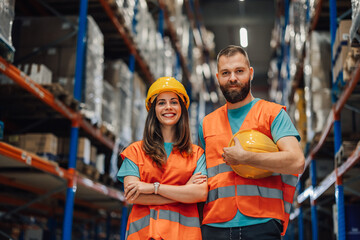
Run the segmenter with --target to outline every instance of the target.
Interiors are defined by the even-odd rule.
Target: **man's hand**
[[[224,153],[222,154],[223,158],[223,161],[228,165],[232,165],[245,164],[245,162],[247,158],[247,153],[249,153],[245,150],[243,148],[240,143],[238,138],[236,137],[235,136],[234,141],[235,145],[231,147],[224,147],[223,149]]]

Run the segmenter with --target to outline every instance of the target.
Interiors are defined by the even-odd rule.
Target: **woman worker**
[[[205,201],[207,197],[207,185],[205,156],[202,149],[191,143],[188,111],[189,103],[189,98],[183,85],[173,77],[162,77],[155,81],[149,88],[145,104],[148,112],[142,141],[134,142],[122,152],[123,163],[117,175],[119,180],[124,182],[124,190],[127,201],[133,204],[132,210],[129,216],[126,234],[126,239],[137,239],[142,240],[147,239],[162,240],[201,239],[200,222],[196,203]]]

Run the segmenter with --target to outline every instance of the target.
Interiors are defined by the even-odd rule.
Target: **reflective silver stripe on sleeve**
[[[282,191],[277,189],[271,188],[262,187],[254,185],[238,185],[237,188],[237,196],[260,196],[266,198],[270,198],[283,199],[283,193]]]
[[[233,184],[232,186],[222,187],[217,188],[209,191],[208,194],[208,198],[206,203],[208,203],[217,200],[215,199],[230,197],[234,197],[235,195],[235,187]]]
[[[296,187],[298,181],[298,177],[293,175],[289,175],[281,174],[281,176],[282,182],[291,186]]]
[[[153,209],[150,209],[150,214],[138,220],[131,223],[130,222],[129,229],[126,233],[126,237],[136,232],[137,232],[146,227],[149,226],[150,218],[157,219],[157,211]]]
[[[157,220],[157,215],[158,211],[153,209],[150,209],[150,218],[154,218],[152,219]]]
[[[182,215],[179,213],[174,211],[166,210],[159,210],[159,219],[168,220],[169,220],[172,222],[176,222],[182,225],[189,227],[200,227],[200,223],[199,218],[195,217],[189,217]]]
[[[290,214],[291,209],[292,205],[291,203],[284,201],[284,208],[286,213]]]
[[[215,176],[220,173],[232,171],[232,168],[224,163],[219,165],[218,165],[207,169],[208,173],[208,178],[214,177]]]

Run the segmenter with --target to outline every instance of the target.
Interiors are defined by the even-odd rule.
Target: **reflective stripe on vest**
[[[131,223],[130,222],[129,229],[126,235],[128,236],[136,232],[137,232],[146,227],[149,226],[150,220],[151,217],[155,220],[159,219],[160,220],[168,220],[172,222],[176,222],[182,225],[189,227],[200,227],[199,218],[195,217],[188,217],[173,211],[160,209],[159,211],[152,209],[150,209],[150,214],[138,220]]]
[[[287,184],[293,187],[296,187],[298,181],[298,177],[293,175],[287,175],[281,174],[281,178],[283,183]]]
[[[237,185],[237,196],[259,196],[267,198],[273,198],[281,200],[283,200],[283,194],[282,190],[277,189],[273,188],[268,188],[255,185]]]
[[[208,193],[208,197],[206,203],[207,203],[211,202],[220,198],[233,197],[235,196],[235,187],[236,186],[232,185],[231,186],[215,188],[215,189],[209,191]]]
[[[290,214],[291,209],[292,205],[293,204],[286,201],[284,201],[284,208],[286,213],[289,214]]]
[[[140,218],[140,219],[129,224],[129,230],[126,232],[126,236],[128,236],[136,232],[137,232],[146,227],[149,226],[150,218],[153,218],[155,221],[157,218],[157,211],[153,209],[150,209],[150,214],[145,216],[146,217]]]
[[[160,209],[159,212],[159,219],[168,220],[173,221],[171,222],[176,222],[182,225],[189,227],[200,227],[199,218],[195,217],[188,217],[173,211],[168,210],[164,210]]]
[[[233,171],[231,167],[230,166],[225,164],[225,163],[218,165],[207,169],[208,173],[208,178],[210,178],[216,176],[217,174],[226,172]]]

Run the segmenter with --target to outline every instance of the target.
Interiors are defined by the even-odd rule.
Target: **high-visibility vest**
[[[258,218],[273,218],[281,220],[283,225],[283,234],[285,234],[289,219],[289,215],[298,178],[297,175],[274,174],[268,177],[259,179],[250,179],[244,178],[236,174],[229,166],[224,163],[222,156],[223,148],[228,146],[232,133],[228,117],[226,104],[207,116],[203,119],[203,132],[206,148],[205,148],[208,176],[208,184],[209,188],[208,197],[204,207],[204,213],[203,224],[219,223],[229,221],[234,218],[238,210],[242,213],[247,216]],[[245,118],[240,130],[247,129],[258,130],[272,139],[271,130],[271,124],[281,110],[286,108],[283,106],[263,100],[259,100],[251,109]]]
[[[144,205],[134,204],[128,219],[126,238],[130,240],[137,239],[135,240],[160,239],[168,240],[179,239],[201,239],[200,221],[196,202],[193,204],[175,203],[164,205]],[[193,144],[193,156],[182,156],[180,152],[176,150],[172,151],[162,169],[158,168],[149,156],[145,154],[142,148],[142,140],[132,144],[121,153],[122,158],[127,158],[134,162],[139,168],[140,176],[140,180],[147,183],[159,182],[160,184],[179,185],[185,185],[192,175],[195,170],[197,165],[197,161],[203,153],[203,149]]]

